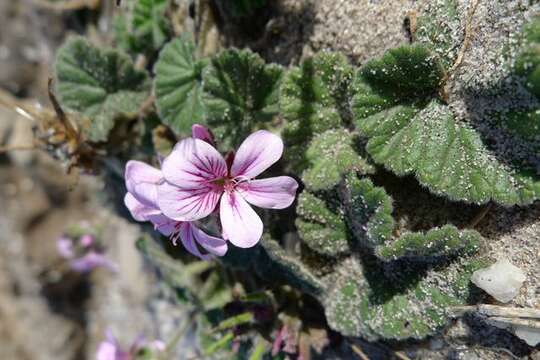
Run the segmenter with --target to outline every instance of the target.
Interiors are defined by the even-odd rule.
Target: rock
[[[533,346],[535,346],[540,343],[540,330],[539,328],[520,326],[514,329],[514,334],[521,339],[525,341],[528,345]]]
[[[511,301],[518,293],[526,277],[523,271],[511,263],[505,258],[501,258],[494,264],[486,268],[480,269],[474,272],[470,280],[477,286],[492,296],[498,301],[505,303]]]

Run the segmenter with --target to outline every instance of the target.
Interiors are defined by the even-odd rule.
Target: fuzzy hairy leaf
[[[462,15],[458,8],[459,4],[459,0],[445,0],[441,1],[424,2],[424,11],[418,15],[416,30],[413,35],[414,40],[420,42],[426,46],[438,56],[445,68],[450,68],[454,62],[459,50],[462,41],[462,37],[456,37],[455,34],[460,32]]]
[[[351,85],[354,75],[353,69],[343,55],[336,53],[326,53],[322,52],[304,61],[301,66],[288,71],[282,83],[280,95],[280,103],[281,111],[287,122],[283,131],[283,139],[290,150],[286,155],[296,171],[301,171],[307,167],[304,151],[306,146],[314,135],[320,134],[330,129],[339,129],[350,123],[351,117],[349,106],[349,100],[352,95]]]
[[[538,98],[540,98],[540,17],[535,18],[524,28],[523,33],[524,48],[516,60],[515,65],[515,70],[518,75],[524,77],[526,88],[534,95]]]
[[[409,338],[421,339],[434,334],[449,322],[448,310],[450,306],[464,304],[469,294],[468,285],[471,273],[485,264],[482,260],[466,260],[459,264],[455,264],[443,269],[433,269],[420,279],[416,274],[402,272],[402,279],[389,279],[384,277],[380,268],[375,264],[361,264],[357,259],[351,258],[342,263],[335,273],[326,278],[327,290],[322,299],[327,319],[331,328],[347,336],[361,336],[371,341],[382,339],[402,340]],[[445,278],[444,282],[437,281]]]
[[[515,74],[522,78],[524,87],[536,98],[537,102],[530,109],[517,109],[504,114],[500,114],[501,122],[505,128],[510,130],[514,134],[527,141],[540,143],[540,112],[538,108],[538,101],[540,101],[540,17],[536,17],[524,28],[523,35],[523,49],[515,61],[514,70]],[[535,147],[540,150],[540,144]]]
[[[441,257],[449,257],[458,254],[468,254],[475,250],[481,237],[477,232],[468,230],[461,231],[450,224],[426,233],[409,232],[397,237],[393,235],[396,224],[392,216],[393,208],[391,199],[384,189],[376,186],[368,179],[359,179],[354,171],[344,177],[334,192],[323,194],[304,191],[299,197],[297,209],[298,216],[296,223],[302,241],[315,252],[328,256],[335,257],[355,252],[359,246],[375,250],[375,255],[385,262],[406,258],[424,262],[432,262]]]
[[[452,255],[459,253],[465,255],[473,253],[478,249],[478,245],[481,237],[476,231],[470,230],[459,231],[455,226],[447,225],[440,228],[432,229],[425,233],[413,232],[403,234],[394,241],[377,247],[376,252],[377,256],[385,260],[395,260],[399,258],[407,258],[415,260],[423,260],[427,258]]]
[[[268,127],[278,112],[278,98],[279,86],[283,71],[280,66],[273,64],[268,65],[256,54],[248,50],[228,49],[212,59],[211,66],[207,67],[203,73],[204,85],[204,101],[207,113],[207,121],[217,138],[228,145],[238,145],[252,130]]]
[[[192,124],[204,122],[205,107],[202,98],[202,72],[206,64],[204,60],[196,60],[194,55],[195,47],[193,40],[189,34],[185,34],[167,44],[161,52],[155,67],[155,76],[154,84],[157,108],[162,121],[177,132],[190,133]]]
[[[302,175],[302,180],[307,188],[312,191],[330,189],[337,185],[341,180],[343,175],[353,170],[364,173],[372,170],[371,166],[366,163],[366,161],[357,154],[353,147],[353,135],[345,129],[337,129],[335,130],[329,130],[315,137],[309,146],[306,152],[306,157],[310,165]]]
[[[265,237],[261,242],[262,247],[266,255],[267,259],[261,259],[255,268],[263,278],[275,280],[279,279],[284,281],[294,288],[313,295],[319,294],[322,289],[322,285],[315,275],[310,272],[299,260],[287,255],[278,243],[274,240]]]
[[[159,49],[167,40],[170,31],[170,27],[168,23],[165,14],[168,2],[167,0],[136,0],[133,9],[133,31],[133,35],[139,44],[143,47],[153,50]]]
[[[297,211],[299,216],[296,220],[296,224],[300,236],[305,244],[315,252],[329,256],[337,256],[349,252],[348,236],[348,232],[344,217],[335,201],[333,206],[328,206],[324,200],[304,190],[298,199]]]
[[[86,134],[90,140],[95,142],[107,140],[108,135],[119,117],[136,115],[141,104],[149,95],[150,83],[147,72],[135,69],[132,62],[126,54],[110,49],[101,49],[78,37],[72,37],[62,46],[58,52],[55,64],[56,80],[56,86],[60,101],[65,108],[79,112],[90,119],[91,124]]]
[[[456,120],[448,107],[433,97],[442,75],[441,67],[426,49],[418,46],[407,46],[388,51],[382,59],[371,61],[359,71],[356,83],[358,91],[353,100],[357,126],[364,135],[368,137],[367,151],[377,163],[381,164],[398,175],[415,174],[418,180],[433,192],[457,200],[481,204],[492,200],[507,205],[530,203],[540,196],[540,181],[521,169],[514,169],[498,160],[484,144],[480,135],[464,122]]]

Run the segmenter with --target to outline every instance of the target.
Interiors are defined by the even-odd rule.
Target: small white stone
[[[519,326],[514,328],[514,334],[523,340],[530,346],[535,346],[540,343],[540,329],[531,327],[521,326]]]
[[[472,274],[471,281],[477,286],[492,296],[497,300],[504,303],[511,301],[518,293],[526,277],[523,271],[509,262],[505,257],[490,266],[476,271]]]

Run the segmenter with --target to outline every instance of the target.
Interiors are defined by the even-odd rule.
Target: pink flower
[[[162,341],[156,340],[149,343],[141,336],[137,337],[128,351],[123,350],[116,339],[110,331],[106,331],[106,340],[100,343],[96,353],[96,360],[135,360],[139,351],[146,349],[153,353],[157,353],[165,351],[166,346]]]
[[[104,255],[95,242],[94,235],[86,234],[77,239],[72,239],[66,236],[61,236],[56,243],[59,254],[69,262],[71,269],[77,272],[86,273],[91,271],[97,268],[102,267],[114,272],[118,270],[116,265]]]
[[[249,204],[264,208],[281,209],[288,207],[294,201],[298,184],[292,177],[282,176],[258,180],[253,179],[282,157],[283,143],[279,137],[265,130],[261,130],[252,134],[241,144],[234,158],[228,157],[227,162],[220,153],[209,143],[195,138],[184,139],[177,144],[170,155],[163,160],[162,171],[165,181],[158,186],[157,203],[165,216],[180,221],[192,221],[206,217],[216,209],[219,201],[219,212],[223,233],[223,237],[238,247],[247,248],[254,246],[259,240],[263,231],[263,225],[260,218]]]
[[[180,238],[182,243],[187,250],[194,255],[202,259],[207,260],[212,256],[200,252],[197,244],[213,255],[222,256],[227,252],[227,243],[222,239],[208,235],[190,222],[173,220],[163,215],[157,204],[157,199],[158,193],[157,189],[158,185],[164,181],[161,171],[142,162],[132,160],[127,163],[125,171],[125,179],[128,192],[125,196],[124,202],[134,219],[138,221],[150,221],[159,232],[166,236],[170,237],[175,245],[178,238]]]

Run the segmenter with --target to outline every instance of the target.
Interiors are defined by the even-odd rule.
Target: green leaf
[[[345,127],[351,122],[351,114],[349,106],[349,102],[352,95],[352,82],[354,75],[353,69],[343,55],[336,53],[326,53],[322,52],[304,61],[299,68],[294,68],[288,71],[283,81],[281,88],[280,101],[281,111],[287,122],[283,131],[284,141],[288,148],[286,155],[294,170],[300,172],[307,167],[305,155],[306,145],[310,142],[314,135],[320,134],[330,129],[337,129]]]
[[[345,130],[342,129],[338,130],[330,130],[315,137],[309,146],[306,152],[306,159],[310,163],[310,167],[303,172],[302,179],[307,189],[316,191],[326,189],[331,189],[341,181],[343,175],[353,170],[364,173],[372,170],[371,166],[367,164],[365,160],[356,153],[353,147],[353,137],[351,133]]]
[[[176,132],[190,132],[192,124],[204,122],[205,109],[202,99],[202,71],[207,63],[202,60],[196,60],[194,55],[195,47],[193,40],[189,34],[185,34],[167,44],[161,52],[155,67],[156,76],[154,82],[156,102],[160,118]]]
[[[540,183],[537,176],[521,168],[513,168],[497,159],[484,144],[479,133],[465,122],[456,120],[450,109],[435,98],[438,84],[442,76],[442,70],[428,50],[418,46],[405,46],[388,52],[379,60],[374,60],[365,65],[358,73],[356,84],[358,91],[353,100],[357,126],[368,139],[367,150],[375,162],[381,164],[398,175],[414,174],[420,182],[433,192],[452,199],[481,204],[492,200],[506,205],[527,204],[540,196]]]
[[[251,312],[245,312],[240,314],[230,317],[221,321],[216,328],[213,329],[214,332],[221,331],[236,327],[241,325],[253,323],[255,320],[254,314]]]
[[[251,354],[249,358],[249,360],[263,360],[265,352],[268,350],[268,344],[265,340],[261,338],[257,343]]]
[[[459,231],[455,226],[447,225],[440,228],[432,229],[425,233],[414,233],[410,232],[402,235],[396,240],[377,247],[376,251],[377,256],[385,260],[395,260],[399,258],[407,258],[415,260],[424,260],[427,258],[433,258],[459,254],[464,255],[468,255],[477,251],[481,237],[476,231],[470,230]]]
[[[348,231],[338,200],[320,198],[306,191],[301,193],[298,199],[297,212],[299,216],[296,220],[296,224],[300,236],[302,240],[311,250],[324,255],[335,257],[349,252]]]
[[[396,224],[392,216],[393,208],[391,199],[384,189],[376,186],[369,179],[359,179],[355,172],[348,173],[337,187],[336,192],[320,193],[303,192],[299,197],[297,210],[298,216],[296,223],[301,240],[313,251],[327,256],[336,257],[355,252],[361,247],[375,251],[375,255],[385,261],[389,261],[406,258],[426,262],[432,262],[442,257],[449,257],[457,254],[466,255],[476,251],[481,237],[477,232],[468,230],[461,231],[451,225],[446,225],[441,228],[433,229],[425,233],[408,232],[399,237],[393,235]]]
[[[261,242],[262,247],[266,255],[266,259],[260,258],[255,269],[263,279],[273,281],[282,281],[297,289],[309,294],[315,295],[321,292],[322,286],[321,282],[317,278],[300,260],[286,254],[279,244],[274,240],[265,237]]]
[[[536,17],[524,28],[523,35],[523,49],[515,61],[514,70],[515,74],[521,78],[524,86],[537,100],[529,109],[519,109],[507,111],[497,115],[502,125],[512,133],[527,141],[540,144],[540,112],[538,105],[538,101],[540,101],[540,17]],[[540,152],[540,145],[534,147]]]
[[[143,47],[148,49],[155,50],[159,49],[167,40],[170,30],[170,26],[167,20],[166,12],[168,1],[166,0],[136,0],[133,10],[133,35],[136,39],[137,43]]]
[[[250,15],[256,10],[266,5],[267,0],[231,0],[229,5],[231,9],[232,15],[236,17],[245,17]]]
[[[357,259],[351,258],[342,262],[336,272],[324,279],[328,291],[322,298],[328,322],[331,328],[346,336],[363,337],[371,341],[382,339],[402,340],[409,338],[421,339],[434,334],[448,323],[450,306],[465,304],[469,294],[468,282],[473,271],[483,266],[483,261],[466,259],[461,263],[455,263],[446,268],[432,270],[420,279],[417,273],[412,273],[400,268],[401,278],[397,279],[386,278],[381,268],[375,263],[361,264]],[[442,283],[439,279],[446,279]]]
[[[283,70],[280,66],[273,64],[268,65],[256,54],[248,50],[229,49],[214,57],[211,64],[203,73],[204,85],[204,101],[207,111],[207,120],[218,140],[228,145],[237,146],[248,135],[254,130],[269,127],[272,121],[278,112],[278,92]]]
[[[416,31],[414,35],[415,40],[426,46],[441,59],[441,62],[446,69],[450,68],[453,64],[456,58],[462,42],[461,32],[462,34],[461,21],[462,15],[458,9],[459,4],[458,0],[444,0],[442,1],[429,1],[423,3],[423,11],[417,19]],[[457,37],[455,34],[461,34]]]
[[[70,110],[80,112],[91,120],[91,124],[85,133],[92,142],[106,141],[109,133],[120,117],[132,117],[136,115],[142,102],[149,96],[150,82],[146,72],[135,69],[129,57],[120,52],[110,49],[101,49],[92,45],[81,37],[72,37],[58,51],[55,66],[57,91],[62,106]]]

